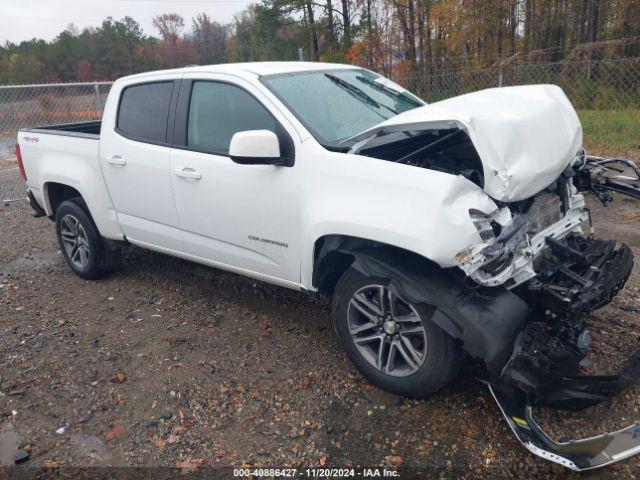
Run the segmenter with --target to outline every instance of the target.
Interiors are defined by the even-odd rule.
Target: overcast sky
[[[131,16],[139,23],[146,34],[158,35],[153,27],[151,21],[156,14],[176,12],[185,18],[185,30],[191,29],[191,18],[200,12],[206,12],[212,19],[222,22],[230,22],[234,14],[242,10],[255,0],[68,0],[0,0],[0,44],[8,40],[16,43],[36,37],[50,40],[66,28],[69,23],[74,23],[81,31],[84,27],[100,25],[103,19],[109,16],[119,19],[124,16]]]

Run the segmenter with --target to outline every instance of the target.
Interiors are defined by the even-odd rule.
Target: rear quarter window
[[[121,95],[117,117],[116,128],[120,133],[131,139],[156,143],[165,143],[170,103],[173,86],[173,81],[133,85],[125,88]]]

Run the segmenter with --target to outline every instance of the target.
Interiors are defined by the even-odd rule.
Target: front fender
[[[477,186],[463,177],[374,159],[359,157],[354,163],[375,162],[372,166],[381,171],[377,178],[368,178],[355,171],[353,179],[349,176],[333,177],[329,188],[313,188],[307,198],[302,219],[305,236],[302,242],[302,284],[312,290],[312,274],[314,258],[314,247],[318,239],[327,235],[344,235],[391,245],[417,254],[434,262],[444,268],[456,266],[455,254],[482,242],[469,216],[469,209],[475,209],[490,213],[498,208],[491,198]],[[322,173],[316,173],[316,181],[323,182]]]

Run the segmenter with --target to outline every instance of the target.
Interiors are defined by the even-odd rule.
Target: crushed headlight
[[[493,218],[492,216],[475,209],[470,209],[469,212],[470,217],[481,238],[484,243],[491,244],[494,242],[496,237],[500,235],[502,228]]]
[[[513,217],[512,222],[503,229],[492,244],[484,248],[483,252],[487,261],[483,266],[482,269],[487,272],[494,275],[505,269],[512,261],[517,250],[527,246],[526,235],[527,223],[523,216],[519,215]]]

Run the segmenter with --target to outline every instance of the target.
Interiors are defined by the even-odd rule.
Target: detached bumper
[[[523,446],[536,455],[576,471],[582,471],[602,467],[640,453],[640,424],[635,424],[618,431],[604,434],[589,438],[559,443],[552,440],[539,426],[533,418],[531,408],[518,393],[511,390],[493,386],[488,386],[511,429]]]
[[[532,309],[532,314],[515,342],[512,354],[498,375],[489,383],[491,392],[514,433],[526,448],[536,455],[574,470],[585,470],[600,467],[640,453],[640,423],[622,430],[585,439],[559,443],[552,440],[533,419],[532,406],[544,406],[565,410],[581,410],[613,397],[640,379],[640,347],[630,358],[617,375],[599,376],[581,374],[589,364],[584,354],[590,342],[585,326],[584,315],[605,305],[624,287],[633,266],[633,253],[624,243],[616,248],[615,242],[572,236],[564,243],[548,238],[552,254],[541,263],[537,277],[524,286],[522,292]]]
[[[540,312],[551,312],[553,318],[572,320],[577,320],[580,315],[588,313],[609,303],[624,286],[632,270],[634,262],[633,253],[627,245],[622,244],[617,248],[614,240],[602,240],[582,237],[578,235],[570,235],[564,244],[552,238],[546,238],[551,250],[552,255],[541,262],[537,276],[526,285],[526,296],[531,304]]]

